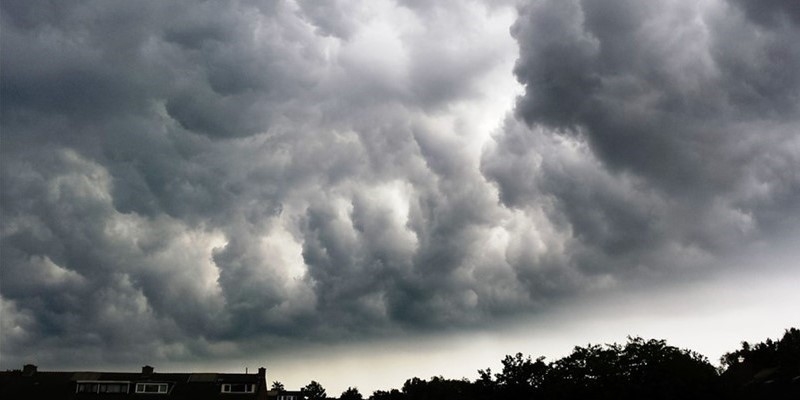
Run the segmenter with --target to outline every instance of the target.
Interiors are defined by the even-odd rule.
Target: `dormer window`
[[[109,383],[103,382],[98,385],[98,393],[128,393],[129,383]]]
[[[77,382],[76,393],[122,393],[127,394],[129,389],[129,382],[92,381],[81,381]]]
[[[166,394],[168,391],[169,383],[137,383],[135,391],[136,393],[159,394]]]
[[[237,384],[222,384],[221,391],[223,393],[255,393],[255,384],[235,383]]]

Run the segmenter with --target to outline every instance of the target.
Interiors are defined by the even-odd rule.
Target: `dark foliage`
[[[306,399],[313,400],[321,400],[327,397],[326,391],[321,384],[313,380],[309,384],[302,388],[301,391]]]
[[[579,399],[588,397],[598,399],[680,399],[707,398],[715,392],[717,383],[717,374],[715,368],[703,357],[696,353],[669,346],[662,340],[645,340],[641,338],[630,338],[625,346],[616,345],[576,347],[570,355],[551,364],[544,381],[543,390],[545,397],[557,399]]]
[[[370,395],[370,400],[402,400],[406,398],[405,395],[395,388],[390,391],[375,391],[371,397]]]
[[[402,391],[406,399],[425,400],[466,400],[474,398],[472,384],[467,380],[451,380],[440,377],[433,377],[428,381],[417,378],[408,379],[403,386]]]
[[[569,355],[549,363],[542,357],[534,359],[521,353],[506,356],[502,361],[502,372],[494,373],[489,369],[478,371],[480,377],[474,382],[433,377],[428,380],[417,378],[407,380],[401,390],[375,391],[369,400],[434,400],[547,399],[560,400],[583,399],[649,399],[658,400],[681,399],[800,399],[800,330],[793,328],[788,330],[780,341],[769,340],[753,345],[744,342],[741,349],[725,354],[721,361],[722,367],[718,369],[711,365],[705,357],[695,352],[670,346],[663,340],[630,337],[624,345],[617,344],[577,346]]]
[[[800,330],[793,328],[787,330],[782,338],[778,342],[768,339],[764,342],[752,345],[743,341],[741,349],[725,354],[721,360],[724,371],[720,377],[725,391],[729,398],[736,399],[796,399],[800,398]]]
[[[359,392],[357,388],[350,387],[346,390],[340,395],[339,400],[362,400],[363,398],[362,394]]]

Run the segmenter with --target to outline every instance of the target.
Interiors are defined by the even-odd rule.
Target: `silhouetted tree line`
[[[479,370],[479,378],[474,381],[466,379],[446,379],[440,376],[427,379],[409,378],[400,390],[374,391],[369,400],[415,400],[564,399],[655,399],[800,399],[800,330],[791,327],[779,341],[768,340],[752,345],[743,341],[741,349],[725,354],[721,360],[721,368],[716,368],[703,356],[695,352],[670,346],[663,340],[646,340],[639,337],[630,337],[624,345],[617,344],[578,346],[568,356],[546,363],[544,357],[533,359],[520,353],[506,356],[502,361],[502,371]],[[350,388],[340,396],[342,400],[361,400],[362,396],[356,388]]]

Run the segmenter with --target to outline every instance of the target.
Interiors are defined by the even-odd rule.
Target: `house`
[[[35,365],[25,365],[22,370],[0,372],[0,398],[5,399],[43,398],[58,399],[104,400],[111,399],[117,400],[132,399],[168,400],[189,399],[195,400],[214,399],[237,400],[267,400],[266,368],[259,368],[257,373],[158,373],[150,366],[144,366],[140,372],[43,371],[39,371]]]

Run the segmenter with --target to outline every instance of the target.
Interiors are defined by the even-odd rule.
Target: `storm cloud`
[[[731,249],[795,231],[800,225],[800,95],[800,26],[793,2],[691,1],[537,1],[514,8],[505,2],[327,1],[273,1],[219,2],[2,1],[2,120],[2,364],[13,367],[32,360],[49,366],[229,357],[265,348],[487,326],[509,317],[533,315],[561,301],[638,282],[672,281],[708,271],[725,272],[714,260]]]
[[[625,269],[663,270],[689,265],[727,251],[737,245],[796,228],[800,194],[797,175],[800,77],[797,71],[800,53],[798,26],[793,22],[790,1],[783,12],[776,4],[760,13],[736,3],[671,1],[655,4],[630,1],[539,1],[523,7],[511,31],[521,47],[514,74],[525,87],[525,94],[518,99],[515,116],[496,138],[496,147],[486,152],[482,171],[499,185],[502,204],[518,209],[543,208],[575,237],[574,253],[580,269],[614,271]],[[775,24],[761,24],[766,12],[774,16]]]

